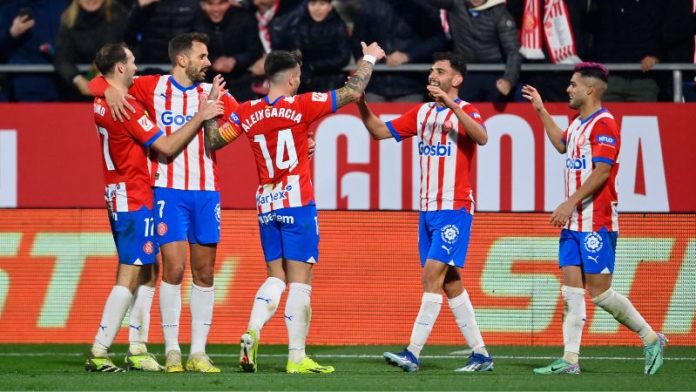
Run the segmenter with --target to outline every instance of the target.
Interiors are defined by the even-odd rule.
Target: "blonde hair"
[[[61,22],[65,27],[70,28],[74,28],[76,22],[81,8],[78,0],[72,0],[71,4],[64,11],[61,16]],[[118,13],[115,12],[113,0],[104,0],[104,2],[102,5],[102,9],[104,9],[105,21],[108,23],[112,21]]]

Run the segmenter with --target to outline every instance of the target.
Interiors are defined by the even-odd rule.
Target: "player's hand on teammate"
[[[368,46],[365,42],[361,42],[362,51],[364,56],[366,55],[370,55],[375,57],[376,61],[380,61],[382,59],[386,56],[384,51],[375,41]]]
[[[135,108],[127,100],[135,98],[129,94],[125,93],[118,89],[113,87],[108,87],[104,93],[106,102],[110,110],[113,119],[124,123],[124,119],[130,120],[130,116],[128,112],[136,113]]]
[[[550,222],[553,226],[558,227],[562,227],[566,225],[572,214],[575,205],[568,200],[564,201],[566,202],[561,203],[551,215]]]
[[[536,89],[530,85],[524,85],[522,88],[522,96],[531,102],[535,110],[540,111],[544,108],[542,99],[540,95]]]
[[[198,117],[203,121],[209,120],[224,115],[224,105],[222,101],[218,99],[209,99],[209,97],[202,93],[199,106],[198,111],[196,115]]]

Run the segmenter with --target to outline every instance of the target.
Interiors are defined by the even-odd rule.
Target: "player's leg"
[[[220,368],[215,367],[205,351],[208,336],[212,323],[214,303],[214,276],[217,245],[219,241],[221,217],[219,192],[205,191],[189,191],[189,195],[193,209],[192,224],[189,229],[192,283],[190,302],[191,320],[191,347],[189,357],[186,364],[186,370],[207,373],[215,373],[220,372]]]
[[[120,327],[126,312],[132,300],[133,294],[137,286],[141,265],[148,265],[155,262],[155,247],[150,232],[152,224],[152,211],[146,208],[133,212],[116,212],[109,217],[119,260],[116,282],[105,304],[99,328],[85,366],[87,371],[106,372],[119,372],[124,370],[115,365],[107,355],[108,349],[111,345]]]
[[[667,340],[663,334],[655,332],[633,305],[628,298],[612,289],[611,284],[614,267],[617,233],[610,233],[603,229],[599,232],[585,233],[583,252],[583,256],[585,260],[585,275],[587,287],[591,294],[593,303],[608,312],[620,323],[639,335],[644,345],[645,359],[644,373],[650,375],[655,374],[663,364],[663,350]]]
[[[580,374],[579,359],[581,337],[586,317],[585,302],[585,292],[583,279],[581,253],[578,237],[581,233],[574,232],[564,229],[561,233],[559,244],[559,264],[563,277],[563,284],[561,290],[564,303],[564,315],[562,328],[564,343],[564,355],[549,365],[534,369],[535,374]]]
[[[282,209],[277,212],[277,221],[280,225],[281,229],[283,256],[286,261],[286,276],[289,287],[289,291],[284,312],[285,323],[288,333],[288,341],[289,355],[286,369],[287,373],[330,373],[334,371],[333,366],[322,366],[306,355],[305,348],[311,317],[312,269],[318,258],[319,233],[316,208],[312,206]]]
[[[169,373],[176,373],[184,371],[181,359],[181,351],[178,340],[181,309],[181,285],[186,264],[187,244],[188,231],[190,226],[190,210],[186,203],[186,191],[166,188],[154,188],[155,209],[154,211],[156,227],[162,258],[162,280],[160,286],[160,308],[166,358],[165,371]]]
[[[273,316],[278,306],[282,294],[285,289],[285,275],[282,257],[282,241],[279,224],[274,219],[276,213],[271,212],[258,215],[260,236],[263,251],[266,262],[268,278],[259,288],[255,296],[247,329],[240,339],[240,367],[243,372],[256,372],[258,367],[258,347],[260,340],[260,333],[262,328]]]
[[[157,361],[155,356],[147,351],[147,344],[149,332],[151,307],[155,292],[155,287],[159,271],[157,262],[150,265],[141,267],[138,286],[135,292],[135,296],[131,304],[129,311],[129,349],[125,361],[127,370],[161,371],[165,369]],[[161,260],[159,253],[156,259]]]
[[[420,351],[432,328],[432,323],[426,321],[421,325],[418,320],[431,319],[433,324],[439,313],[442,302],[442,296],[438,294],[439,290],[436,282],[428,284],[435,287],[436,293],[427,293],[424,286],[424,293],[422,297],[421,306],[412,331],[409,346],[399,353],[386,352],[382,354],[388,364],[400,367],[403,371],[414,372],[419,369],[419,359]],[[432,247],[432,237],[436,229],[431,228],[430,219],[433,213],[420,212],[419,219],[419,229],[418,242],[421,265],[423,267],[422,276],[423,283],[425,283],[426,269],[441,269],[442,277],[441,288],[447,266],[434,260],[428,268],[428,256]],[[429,275],[434,275],[429,272]]]
[[[460,330],[472,352],[466,364],[462,367],[454,370],[462,372],[492,371],[494,367],[492,358],[487,350],[475,317],[475,313],[467,291],[463,287],[458,269],[450,266],[446,274],[443,288],[448,299],[448,303],[457,324]]]

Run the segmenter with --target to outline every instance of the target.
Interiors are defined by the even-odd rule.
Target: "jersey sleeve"
[[[592,161],[606,163],[612,165],[616,162],[618,155],[620,139],[618,129],[616,122],[608,118],[604,118],[597,121],[590,134],[590,143],[592,150]]]
[[[135,78],[133,84],[129,89],[129,93],[142,102],[146,101],[149,95],[147,91],[150,87],[150,91],[154,90],[153,81],[156,83],[156,79],[152,79],[159,76],[152,75],[154,76],[144,76]],[[92,79],[88,84],[88,88],[94,96],[100,97],[104,97],[106,89],[111,86],[110,85],[103,76],[99,76]]]
[[[476,122],[480,125],[485,129],[485,124],[481,115],[477,108],[471,104],[465,104],[462,108],[463,111]],[[458,134],[466,135],[466,131],[464,126],[461,121],[459,124]]]
[[[318,92],[306,93],[298,96],[299,103],[301,106],[301,111],[303,118],[303,122],[310,123],[328,114],[336,112],[337,108],[337,98],[335,89],[324,93]]]
[[[135,115],[131,115],[131,119],[124,121],[123,125],[126,130],[133,138],[146,147],[150,147],[158,138],[164,135],[164,134],[155,124],[150,118],[147,112],[143,108],[141,104],[132,100],[130,102],[136,111]]]
[[[415,106],[401,116],[385,123],[395,140],[399,141],[417,135],[417,116],[420,106]]]

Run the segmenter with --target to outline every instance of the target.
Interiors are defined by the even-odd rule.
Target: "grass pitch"
[[[642,350],[637,347],[584,347],[581,359],[582,375],[540,376],[532,374],[532,369],[549,363],[561,353],[561,349],[552,347],[490,347],[490,352],[495,358],[495,372],[481,374],[462,374],[451,371],[465,363],[467,355],[458,351],[463,347],[429,346],[421,356],[421,371],[417,373],[406,373],[385,363],[381,356],[384,351],[400,351],[401,347],[389,346],[371,346],[309,347],[308,351],[319,363],[336,366],[336,372],[328,375],[289,375],[284,373],[286,358],[286,346],[261,346],[259,374],[247,374],[238,372],[238,347],[234,345],[216,345],[209,347],[210,356],[223,371],[219,374],[171,374],[135,372],[112,374],[85,373],[83,364],[88,345],[43,345],[0,345],[0,390],[130,390],[407,390],[696,390],[696,349],[692,347],[667,347],[665,363],[659,374],[650,377],[643,375]],[[122,364],[126,346],[114,346],[116,363]],[[149,347],[162,361],[161,346],[153,345]]]

